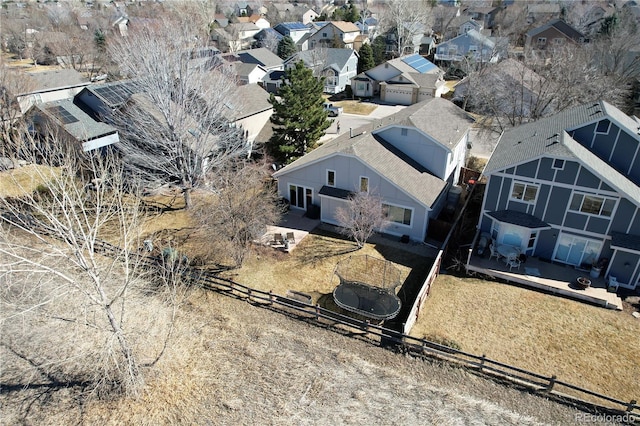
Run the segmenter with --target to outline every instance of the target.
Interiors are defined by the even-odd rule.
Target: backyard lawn
[[[563,381],[626,401],[640,399],[640,321],[625,311],[614,311],[509,285],[472,278],[459,278],[448,275],[440,275],[435,282],[411,334],[417,337],[427,336],[455,341],[464,351],[480,355],[485,354],[489,358],[548,376],[555,375]]]

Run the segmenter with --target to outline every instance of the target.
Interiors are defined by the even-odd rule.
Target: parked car
[[[341,114],[342,114],[343,110],[343,108],[341,107],[335,106],[331,103],[324,103],[324,107],[325,111],[327,111],[329,116],[332,117],[336,117]]]

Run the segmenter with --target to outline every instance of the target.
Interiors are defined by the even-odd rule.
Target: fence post
[[[637,401],[635,400],[631,400],[627,407],[627,412],[632,412],[634,407],[637,403]]]
[[[556,381],[557,377],[556,375],[553,375],[550,380],[549,384],[547,386],[547,391],[552,391]]]
[[[486,354],[483,353],[481,357],[480,364],[480,369],[482,370],[486,360]]]
[[[370,320],[364,320],[361,327],[365,335],[366,334],[368,333],[369,321]]]
[[[320,308],[319,304],[316,304],[315,307],[315,315],[316,321],[319,321],[319,314]]]
[[[273,292],[271,289],[269,292],[269,299],[270,305],[273,305]]]
[[[248,301],[249,302],[251,302],[251,289],[249,288],[247,293]]]

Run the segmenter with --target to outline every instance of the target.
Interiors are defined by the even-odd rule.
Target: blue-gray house
[[[472,29],[463,34],[442,43],[437,46],[434,57],[436,61],[451,62],[459,62],[466,59],[479,63],[495,63],[500,59],[504,49],[500,43],[496,43],[496,40],[485,36],[476,30]]]
[[[639,288],[640,274],[640,120],[636,117],[630,117],[608,103],[602,101],[583,105],[513,129],[503,134],[484,171],[488,179],[478,226],[480,231],[491,235],[497,243],[518,247],[523,254],[545,260],[578,268],[587,268],[593,264],[606,265],[603,274],[608,279],[615,277],[620,287],[631,289]]]

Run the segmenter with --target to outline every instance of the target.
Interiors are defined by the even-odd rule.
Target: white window
[[[596,133],[601,134],[608,134],[610,129],[611,123],[609,120],[603,120],[598,122],[596,129]]]
[[[368,192],[369,190],[369,178],[364,176],[361,176],[360,179],[360,192]]]
[[[616,204],[616,200],[612,198],[602,197],[584,193],[574,193],[569,208],[569,210],[592,215],[611,217]]]
[[[539,186],[534,184],[529,183],[519,182],[515,181],[512,186],[511,195],[511,199],[512,199],[528,203],[534,203],[536,199]]]
[[[327,170],[326,179],[326,185],[331,187],[335,187],[335,171],[333,170]]]
[[[388,221],[400,224],[402,225],[411,226],[412,214],[413,210],[408,208],[383,203],[382,205],[384,217]]]

